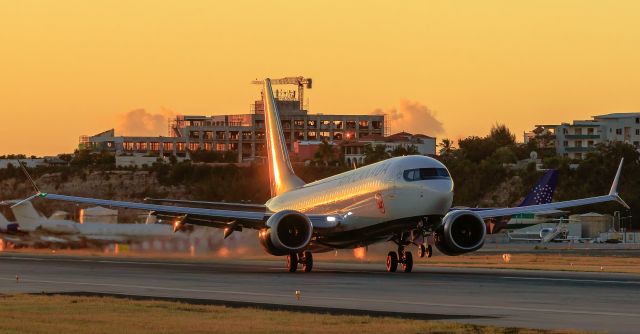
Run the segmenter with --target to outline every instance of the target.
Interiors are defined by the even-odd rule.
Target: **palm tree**
[[[453,144],[453,143],[450,139],[446,138],[444,138],[438,146],[440,148],[438,153],[440,154],[438,155],[447,155],[454,149]]]
[[[379,144],[374,147],[371,145],[366,145],[364,155],[365,153],[365,164],[369,164],[384,160],[389,158],[390,156],[386,149],[386,145]]]
[[[326,166],[331,161],[335,160],[335,151],[333,145],[331,145],[328,141],[324,140],[323,140],[315,154],[315,158],[322,161]]]

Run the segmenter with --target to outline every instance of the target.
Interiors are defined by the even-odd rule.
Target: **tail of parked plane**
[[[553,195],[558,181],[558,170],[549,170],[542,176],[532,190],[523,201],[519,206],[526,206],[544,204],[551,203],[553,199]]]
[[[11,222],[8,221],[5,216],[0,213],[0,231],[5,231],[11,223]]]
[[[303,181],[295,175],[289,159],[286,141],[284,136],[277,106],[273,93],[270,79],[264,79],[264,95],[263,93],[266,134],[268,163],[270,175],[271,197],[276,196],[290,190],[304,185]]]
[[[21,228],[27,230],[33,230],[42,224],[42,222],[46,220],[46,217],[42,216],[33,206],[33,204],[29,201],[23,201],[11,207],[11,209],[15,217],[16,223],[18,223]]]

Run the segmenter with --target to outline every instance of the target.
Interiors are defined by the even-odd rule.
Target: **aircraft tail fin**
[[[553,199],[553,195],[558,181],[558,170],[552,169],[544,173],[532,190],[523,201],[519,206],[526,206],[544,204],[551,203]]]
[[[278,109],[276,101],[274,97],[270,79],[265,79],[263,92],[267,150],[271,190],[271,195],[276,196],[295,188],[301,187],[304,183],[294,172],[289,159],[286,141],[283,132]]]
[[[6,230],[8,225],[10,224],[10,223],[4,215],[0,213],[0,230]]]
[[[11,209],[15,217],[16,222],[23,228],[34,229],[43,223],[46,219],[46,217],[42,216],[34,207],[30,201],[23,201],[18,204],[11,207]]]

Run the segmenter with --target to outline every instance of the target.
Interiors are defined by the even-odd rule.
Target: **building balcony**
[[[567,139],[600,139],[600,135],[596,134],[566,134],[565,137]]]
[[[586,147],[566,147],[564,148],[566,152],[587,152],[592,151],[596,148],[592,146],[593,147],[584,146]]]

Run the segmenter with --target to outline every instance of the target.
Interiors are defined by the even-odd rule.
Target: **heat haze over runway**
[[[218,303],[225,301],[287,306],[347,313],[351,310],[428,319],[451,320],[477,324],[552,329],[569,328],[627,333],[636,332],[640,317],[640,311],[637,307],[640,300],[640,276],[606,273],[584,273],[475,269],[431,268],[423,264],[416,266],[414,274],[386,273],[382,264],[331,263],[319,261],[315,273],[287,273],[281,261],[161,261],[145,259],[122,259],[91,257],[75,257],[2,253],[0,257],[0,293],[39,292],[83,292],[198,300]],[[296,289],[300,291],[300,300],[295,295]]]

